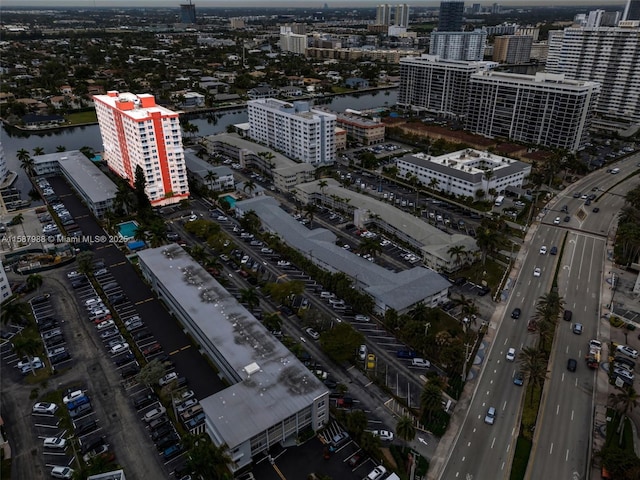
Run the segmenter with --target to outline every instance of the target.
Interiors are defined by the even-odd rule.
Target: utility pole
[[[465,343],[465,351],[463,367],[462,376],[461,378],[464,383],[464,381],[467,375],[467,365],[469,358],[469,347],[472,345],[468,343]]]

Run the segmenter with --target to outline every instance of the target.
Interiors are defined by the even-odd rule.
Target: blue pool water
[[[235,208],[236,200],[236,199],[229,195],[227,195],[220,198],[227,201],[231,207],[231,208]]]
[[[127,239],[133,239],[137,230],[138,226],[137,222],[133,221],[129,221],[117,225],[118,230],[121,236]]]
[[[91,160],[95,162],[99,162],[102,161],[102,155],[98,154],[96,154]]]

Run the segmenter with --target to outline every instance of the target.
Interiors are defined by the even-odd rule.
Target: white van
[[[611,170],[611,174],[617,174],[621,171],[620,170],[619,168],[615,168]]]
[[[505,196],[498,196],[495,200],[494,205],[497,206],[501,206],[503,204]]]

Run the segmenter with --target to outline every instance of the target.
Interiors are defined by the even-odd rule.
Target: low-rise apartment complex
[[[230,386],[200,401],[206,416],[206,431],[217,446],[226,445],[230,456],[234,462],[232,469],[237,470],[250,465],[255,457],[281,442],[292,441],[305,429],[320,430],[329,420],[329,392],[319,379],[311,372],[223,287],[179,245],[173,244],[163,247],[144,250],[139,253],[139,263],[142,274],[157,294],[218,369],[221,375]]]
[[[521,187],[524,181],[531,173],[531,165],[512,159],[487,152],[471,149],[467,149],[435,157],[420,153],[407,155],[397,160],[398,175],[406,177],[415,176],[422,184],[443,192],[460,196],[470,197],[476,199],[479,191],[488,192],[494,189],[497,194],[502,194],[508,186]]]

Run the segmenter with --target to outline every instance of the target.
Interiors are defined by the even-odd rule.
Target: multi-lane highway
[[[503,311],[503,318],[490,327],[495,328],[493,341],[462,427],[452,447],[440,479],[485,479],[508,478],[519,427],[519,416],[524,389],[512,383],[519,364],[506,361],[507,350],[513,346],[518,354],[523,347],[534,345],[536,337],[527,332],[527,321],[534,315],[537,299],[550,290],[557,262],[560,262],[559,293],[565,298],[566,308],[575,312],[571,323],[560,320],[554,346],[542,412],[537,425],[535,448],[531,458],[530,478],[572,478],[576,471],[583,478],[587,466],[591,427],[594,372],[585,366],[584,357],[588,340],[599,336],[597,332],[604,261],[607,253],[607,236],[616,214],[622,206],[625,192],[638,183],[632,180],[605,192],[636,168],[639,156],[635,156],[620,163],[621,172],[616,176],[601,170],[593,173],[554,200],[550,210],[532,232],[523,248],[519,273]],[[577,192],[584,194],[595,193],[599,198],[587,207],[583,198],[572,196]],[[494,425],[484,423],[488,407],[496,407],[497,415]],[[566,204],[571,221],[554,224],[554,218],[566,216],[561,210]],[[541,254],[540,247],[544,245],[548,247],[557,246],[559,255]],[[569,372],[566,368],[568,357],[578,360],[577,372]],[[582,335],[573,334],[573,325],[576,321],[585,325]],[[523,310],[519,319],[511,319],[511,313],[515,307]],[[534,277],[533,272],[536,267],[541,268],[541,276]]]

